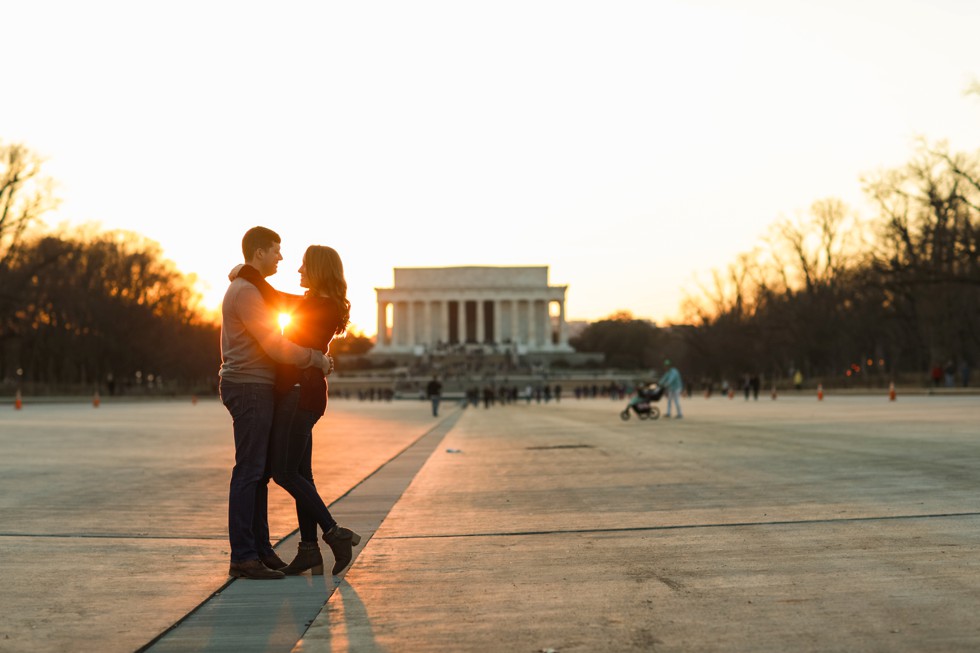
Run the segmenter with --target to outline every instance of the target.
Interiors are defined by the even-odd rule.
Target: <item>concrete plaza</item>
[[[753,401],[693,398],[684,402],[684,420],[620,421],[621,402],[602,399],[460,410],[447,404],[437,420],[423,402],[368,403],[334,402],[316,430],[316,481],[340,520],[366,530],[370,538],[341,582],[304,576],[269,582],[227,581],[226,500],[232,455],[230,419],[217,401],[81,404],[26,404],[22,411],[0,405],[0,651],[118,651],[147,650],[326,651],[972,651],[980,649],[980,396],[841,397],[830,394],[820,403],[811,395]],[[295,517],[287,495],[275,487],[269,519],[285,558],[292,556]],[[417,461],[400,469],[408,489],[386,479],[413,450]],[[316,606],[310,619],[298,616],[298,591]],[[246,609],[268,618],[232,621]]]

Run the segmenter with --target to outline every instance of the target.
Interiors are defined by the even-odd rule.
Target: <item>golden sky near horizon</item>
[[[567,318],[596,319],[623,308],[661,322],[678,316],[683,294],[757,244],[776,219],[805,212],[814,200],[838,196],[865,214],[859,176],[909,161],[919,136],[973,152],[980,147],[980,99],[963,92],[980,75],[979,4],[956,0],[739,1],[412,3],[84,2],[37,0],[4,7],[5,51],[11,55],[0,105],[0,140],[24,142],[46,157],[63,203],[47,223],[99,221],[105,228],[131,229],[159,242],[181,270],[198,275],[207,306],[219,304],[227,270],[240,260],[240,237],[251,225],[264,224],[282,234],[284,260],[272,282],[282,290],[297,291],[299,260],[307,244],[331,244],[345,260],[354,326],[370,335],[375,331],[375,287],[390,287],[394,267],[470,265],[549,265],[551,284],[568,285]]]

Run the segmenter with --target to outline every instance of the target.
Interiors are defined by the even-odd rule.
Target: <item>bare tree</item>
[[[16,256],[26,230],[43,214],[57,205],[53,195],[51,180],[43,176],[41,171],[42,161],[38,155],[22,144],[12,144],[6,145],[0,142],[0,268],[5,264],[9,267],[12,258]]]
[[[908,325],[906,346],[921,367],[957,358],[970,359],[980,343],[980,210],[980,163],[976,155],[950,154],[943,143],[933,148],[923,146],[915,158],[905,167],[885,172],[865,180],[866,189],[879,207],[881,228],[874,252],[873,269],[889,293],[890,306],[897,316]]]
[[[811,294],[819,288],[833,288],[854,260],[855,249],[851,244],[862,239],[854,214],[844,202],[836,198],[827,198],[813,202],[808,216],[794,221],[784,219],[777,223],[774,235],[769,241],[774,250],[774,259],[781,262],[785,260],[781,253],[785,250],[793,264],[787,264],[786,268],[797,267],[803,290]],[[793,279],[787,268],[785,275],[788,288],[793,286]]]

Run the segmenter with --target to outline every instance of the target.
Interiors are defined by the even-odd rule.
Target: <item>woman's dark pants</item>
[[[298,408],[299,390],[297,386],[277,402],[273,426],[270,459],[272,478],[295,499],[302,542],[317,542],[317,524],[325,532],[329,531],[336,523],[315,487],[312,470],[312,428],[321,416]]]

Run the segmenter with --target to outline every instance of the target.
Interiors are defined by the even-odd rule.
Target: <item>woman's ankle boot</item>
[[[286,575],[295,575],[303,573],[307,570],[311,570],[311,575],[323,575],[323,561],[319,546],[317,542],[304,542],[300,541],[298,545],[298,551],[296,557],[286,566],[279,570]]]
[[[332,574],[336,575],[348,565],[352,559],[352,547],[357,545],[361,540],[361,536],[349,529],[335,525],[331,530],[323,534],[323,538],[332,551],[335,558],[335,563],[332,570]]]

